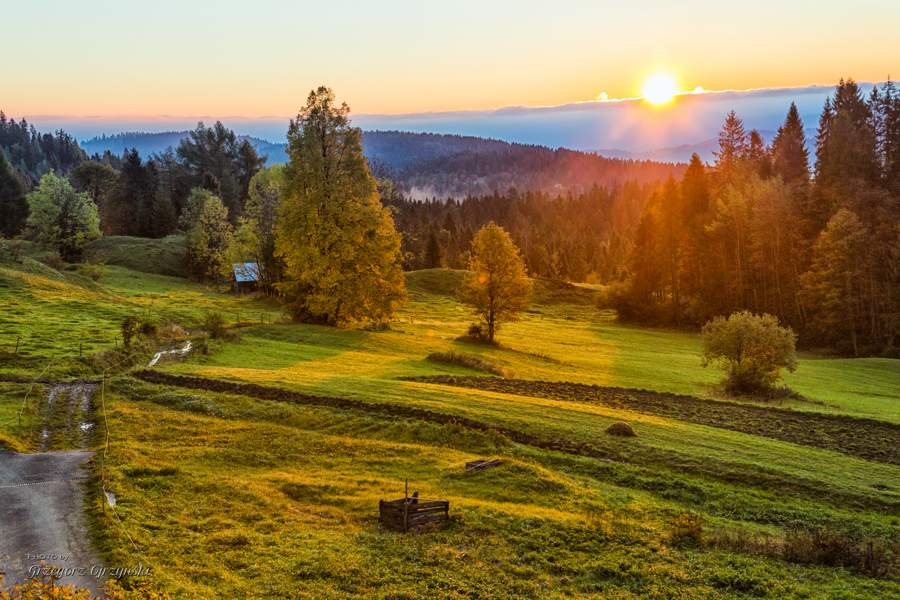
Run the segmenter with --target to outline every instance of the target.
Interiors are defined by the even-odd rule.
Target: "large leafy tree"
[[[12,237],[19,234],[25,225],[28,214],[28,204],[26,200],[22,184],[8,161],[5,152],[0,148],[0,234],[8,237]]]
[[[475,315],[481,320],[487,339],[492,342],[502,323],[517,321],[520,313],[529,307],[532,282],[526,273],[524,261],[512,240],[505,230],[492,221],[475,235],[472,245],[472,257],[469,263],[469,270],[473,272],[463,283],[459,293],[460,300],[471,306]]]
[[[347,104],[336,106],[334,94],[329,88],[321,87],[309,94],[307,104],[292,121],[288,133],[289,163],[285,166],[283,202],[276,249],[285,262],[285,281],[280,287],[287,308],[295,318],[339,325],[364,320],[386,322],[406,296],[401,264],[400,239],[388,209],[380,203],[375,181],[362,154],[361,131],[349,125]]]
[[[59,178],[51,173],[44,175],[38,188],[27,196],[31,212],[28,218],[26,235],[37,242],[55,248],[64,260],[70,261],[79,257],[85,244],[100,237],[99,220],[96,206],[87,193],[77,193],[66,179]]]

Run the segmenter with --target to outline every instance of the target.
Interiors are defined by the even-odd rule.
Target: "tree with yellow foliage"
[[[401,263],[400,239],[388,209],[381,205],[374,179],[362,154],[361,131],[349,125],[347,104],[336,107],[334,93],[329,88],[321,87],[309,94],[307,104],[291,122],[288,134],[289,163],[285,166],[281,215],[275,253],[285,260],[285,281],[279,285],[286,308],[296,319],[342,326],[355,321],[387,322],[406,295]]]
[[[520,320],[518,315],[529,307],[532,282],[526,272],[524,261],[507,232],[492,221],[478,232],[472,242],[472,256],[468,267],[473,273],[464,281],[459,293],[460,301],[473,307],[473,312],[480,320],[479,335],[492,342],[502,323]]]

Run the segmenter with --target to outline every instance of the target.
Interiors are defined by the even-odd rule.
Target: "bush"
[[[760,316],[745,311],[732,314],[727,319],[719,316],[705,324],[701,331],[702,345],[702,363],[704,367],[716,361],[728,374],[723,382],[727,391],[732,394],[767,392],[781,379],[780,370],[785,368],[792,372],[797,368],[795,344],[797,337],[790,328],[781,327],[776,317],[766,314]]]
[[[687,512],[683,512],[677,516],[670,535],[670,539],[673,545],[680,547],[696,547],[703,545],[703,529],[704,519],[702,515]]]
[[[457,341],[485,344],[500,345],[495,341],[491,342],[487,331],[483,323],[479,322],[474,322],[468,326],[466,334],[457,338]]]
[[[216,312],[212,312],[207,314],[204,320],[203,329],[210,333],[210,337],[218,339],[223,337],[226,335],[226,331],[224,319],[220,313]]]
[[[67,264],[61,257],[58,253],[48,253],[39,261],[47,266],[58,271],[64,270]]]
[[[619,421],[612,424],[605,429],[605,433],[612,436],[631,437],[637,437],[638,435],[630,424],[623,421]]]
[[[138,319],[134,317],[126,317],[121,324],[121,329],[124,346],[130,346],[133,340],[138,335]]]
[[[130,346],[136,337],[140,335],[148,339],[156,337],[158,332],[158,324],[151,316],[142,316],[140,317],[127,317],[122,321],[121,328],[124,346]]]
[[[7,253],[9,253],[10,257],[15,261],[20,261],[24,247],[24,242],[21,240],[13,240],[5,239],[0,235],[0,255]]]
[[[78,271],[81,275],[91,278],[95,282],[97,281],[106,275],[106,271],[105,266],[98,264],[92,264],[88,263],[81,267]]]

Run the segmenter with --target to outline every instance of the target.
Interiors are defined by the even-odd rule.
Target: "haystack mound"
[[[614,436],[633,437],[637,437],[638,435],[634,430],[631,425],[622,421],[611,424],[605,431],[605,433]]]

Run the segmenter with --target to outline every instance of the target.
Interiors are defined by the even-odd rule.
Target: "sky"
[[[4,23],[0,52],[7,58],[0,84],[0,108],[8,115],[38,124],[76,123],[78,137],[131,129],[166,130],[199,120],[231,122],[238,133],[262,134],[276,142],[311,90],[325,84],[350,105],[355,124],[391,122],[387,115],[421,115],[406,123],[460,127],[459,131],[534,143],[574,137],[552,136],[552,128],[583,128],[567,108],[550,120],[540,107],[566,107],[605,96],[610,99],[636,98],[647,79],[662,72],[674,79],[678,90],[766,90],[832,88],[842,76],[868,82],[882,81],[900,66],[899,3],[894,0],[815,0],[724,2],[717,0],[669,1],[489,0],[424,3],[420,1],[318,3],[276,0],[207,2],[159,0],[149,3],[98,1],[0,0]],[[517,119],[496,119],[483,131],[472,124],[511,107],[527,107]],[[623,137],[610,136],[578,143],[581,147],[628,146]],[[674,113],[686,102],[651,113],[657,122]],[[593,129],[605,128],[609,119],[598,119]],[[438,119],[421,113],[451,113]],[[258,131],[238,131],[247,122]],[[637,110],[625,120],[650,113]]]

